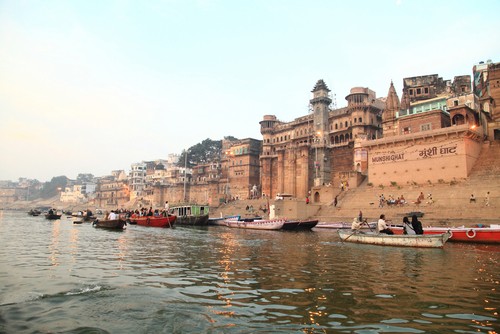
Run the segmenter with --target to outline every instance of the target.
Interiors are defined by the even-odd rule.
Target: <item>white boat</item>
[[[337,223],[329,222],[320,222],[314,227],[317,228],[338,229],[351,229],[352,223],[342,222],[335,222]],[[376,229],[378,223],[374,222],[370,222],[369,225],[365,224],[362,224],[360,228],[363,229],[369,230],[370,229]]]
[[[412,247],[437,248],[442,248],[451,235],[450,233],[446,233],[431,235],[393,235],[381,234],[374,232],[365,232],[367,233],[354,232],[346,230],[338,230],[339,237],[343,241],[357,243],[380,245]]]
[[[248,221],[232,219],[227,219],[229,220],[225,220],[227,226],[235,228],[253,229],[268,230],[277,230],[282,229],[283,225],[284,225],[286,220],[282,219],[268,220],[258,220]]]

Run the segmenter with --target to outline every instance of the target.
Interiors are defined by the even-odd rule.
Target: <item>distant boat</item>
[[[240,220],[241,216],[239,215],[231,215],[233,216],[217,217],[213,218],[209,218],[208,223],[208,225],[219,226],[227,226],[225,222],[225,220],[230,219]]]
[[[39,216],[41,213],[41,211],[36,209],[31,209],[28,213],[29,215],[34,216]]]
[[[262,220],[254,220],[250,221],[242,220],[230,219],[225,220],[227,226],[234,228],[250,229],[269,230],[278,230],[282,229],[285,223],[285,219]]]
[[[338,233],[341,240],[354,243],[358,243],[378,245],[393,246],[415,247],[434,248],[442,248],[451,235],[450,233],[444,233],[433,235],[389,235],[381,233],[371,232],[362,233],[339,229]]]
[[[45,213],[45,218],[49,220],[56,220],[61,218],[62,214],[51,213],[47,213],[46,215]]]
[[[315,227],[318,223],[318,220],[286,220],[282,228],[284,230],[296,230],[294,231],[301,230],[310,230]]]
[[[352,223],[344,222],[329,223],[327,222],[320,222],[315,226],[315,228],[319,228],[340,229],[351,229]],[[374,222],[369,222],[371,223],[363,224],[361,225],[360,229],[371,230],[377,229],[376,228],[378,223]]]
[[[169,212],[177,217],[176,221],[176,225],[185,226],[208,226],[209,216],[209,206],[207,205],[189,204],[191,205],[185,205],[172,207]]]
[[[135,216],[130,217],[130,222],[133,224],[141,225],[142,226],[155,227],[168,228],[173,226],[176,221],[177,216],[173,215],[169,215],[167,216],[151,216],[133,217]]]
[[[122,219],[115,219],[113,220],[95,220],[92,225],[97,228],[114,229],[122,230],[126,224],[126,221]]]

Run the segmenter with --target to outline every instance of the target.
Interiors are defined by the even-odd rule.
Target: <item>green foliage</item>
[[[60,191],[63,191],[66,186],[68,182],[68,178],[65,176],[59,176],[57,177],[53,177],[50,182],[45,182],[40,192],[40,197],[44,199],[50,198],[55,196],[59,194]]]
[[[89,174],[80,173],[77,177],[77,183],[81,184],[87,182],[92,182],[92,181],[94,178],[93,174],[87,173]]]
[[[187,154],[187,167],[191,168],[192,167],[198,164],[203,164],[211,162],[220,160],[222,152],[222,140],[215,141],[207,138],[201,142],[191,147],[187,151],[183,151],[180,156],[177,166],[182,167],[186,164],[186,152]],[[225,137],[226,140],[230,137]]]
[[[395,186],[398,184],[396,183],[398,182],[394,181],[389,182],[391,183],[391,186]]]

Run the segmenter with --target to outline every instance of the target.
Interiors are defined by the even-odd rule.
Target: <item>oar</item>
[[[367,225],[369,228],[371,233],[372,232],[373,232],[371,227],[369,223],[365,220],[362,222]]]
[[[344,240],[341,239],[342,242],[347,241],[351,236],[355,234],[355,232],[351,232],[353,233],[351,234]]]

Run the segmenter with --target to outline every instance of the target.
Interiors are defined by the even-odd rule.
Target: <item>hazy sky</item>
[[[500,1],[389,0],[385,1],[285,0],[166,0],[162,1],[50,0],[0,0],[0,180],[14,180],[25,177],[46,181],[61,174],[74,179],[79,172],[103,176],[116,169],[130,170],[131,163],[164,158],[170,153],[177,153],[207,138],[219,140],[226,136],[261,139],[259,121],[269,113],[284,121],[290,121],[307,113],[311,91],[318,79],[323,79],[335,95],[338,108],[346,105],[345,97],[352,87],[361,86],[375,90],[379,97],[386,96],[392,79],[400,98],[403,77],[438,74],[445,79],[471,74],[473,65],[486,60],[500,61],[500,19]]]

